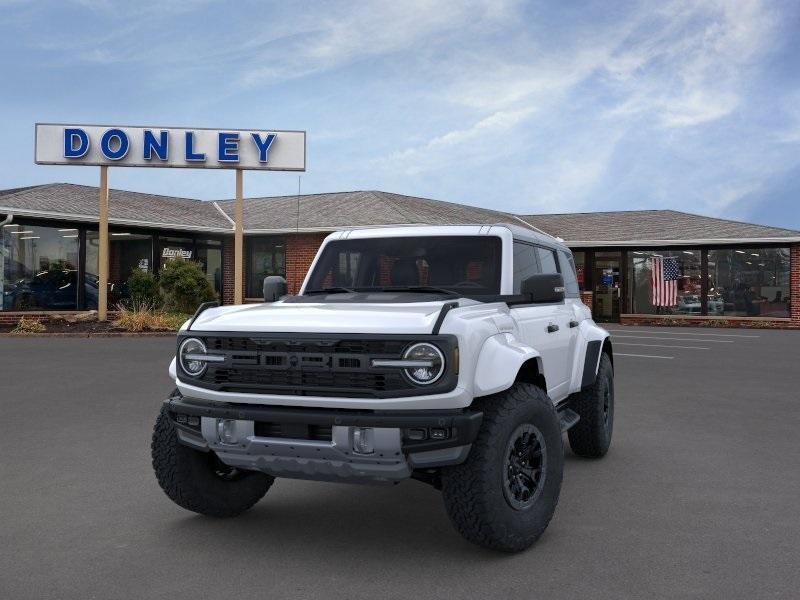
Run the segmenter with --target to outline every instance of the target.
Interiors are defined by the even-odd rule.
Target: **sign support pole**
[[[243,303],[243,206],[243,169],[236,169],[235,226],[234,253],[234,303],[238,305]]]
[[[108,206],[109,202],[108,181],[108,166],[100,166],[99,205],[99,241],[98,264],[98,321],[107,321],[107,313],[109,262]]]

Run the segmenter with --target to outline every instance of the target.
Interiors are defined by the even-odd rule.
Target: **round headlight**
[[[207,361],[193,360],[189,359],[188,356],[194,354],[206,354],[207,349],[205,345],[200,339],[194,338],[188,338],[181,343],[179,350],[179,359],[183,370],[191,376],[198,377],[205,372],[207,365]]]
[[[406,367],[405,372],[408,378],[417,385],[426,385],[431,384],[438,380],[444,372],[445,368],[445,360],[443,355],[439,348],[432,344],[426,343],[418,343],[409,347],[403,355],[404,360],[413,361],[420,361],[421,366]],[[423,367],[421,363],[425,363]]]

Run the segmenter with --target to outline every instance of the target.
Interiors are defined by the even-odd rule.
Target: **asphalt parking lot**
[[[560,504],[548,531],[528,553],[504,556],[468,545],[450,526],[437,491],[413,480],[392,488],[279,480],[262,502],[246,515],[232,520],[214,520],[189,513],[172,504],[158,487],[150,467],[150,432],[161,401],[172,387],[165,371],[174,347],[173,339],[0,339],[0,401],[3,433],[0,472],[0,599],[36,598],[350,598],[797,598],[800,587],[800,400],[800,331],[635,328],[613,325],[617,386],[615,437],[610,454],[601,461],[580,460],[568,453]]]

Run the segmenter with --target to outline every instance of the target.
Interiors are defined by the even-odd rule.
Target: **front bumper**
[[[482,413],[474,410],[438,411],[422,410],[413,412],[352,410],[212,403],[176,394],[167,401],[167,407],[182,443],[203,451],[214,451],[224,463],[238,468],[261,471],[275,476],[338,481],[398,481],[409,477],[414,470],[457,464],[465,460],[480,428]],[[355,430],[370,428],[374,437],[374,450],[366,455],[354,450]],[[216,427],[221,419],[232,421],[228,425],[235,430],[236,443],[222,443]],[[192,426],[186,425],[188,417],[199,417],[199,424]],[[421,432],[425,432],[424,439],[417,439]]]

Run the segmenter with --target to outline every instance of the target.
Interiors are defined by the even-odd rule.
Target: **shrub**
[[[176,259],[172,259],[165,264],[160,273],[160,287],[166,310],[183,313],[193,313],[201,303],[216,299],[216,296],[210,284],[198,263]]]
[[[130,307],[122,305],[118,306],[119,313],[117,318],[113,323],[113,327],[130,332],[155,331],[177,331],[184,322],[190,317],[186,314],[174,313],[166,313],[160,310],[156,310],[147,304],[139,304],[131,303]]]
[[[158,281],[152,273],[136,268],[132,272],[127,282],[128,289],[131,306],[138,306],[147,305],[153,308],[159,308],[163,303],[160,293]]]
[[[22,316],[15,327],[10,333],[17,334],[42,333],[46,331],[46,327],[39,319],[26,317]]]

